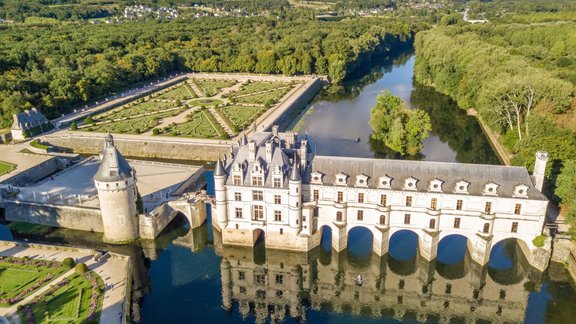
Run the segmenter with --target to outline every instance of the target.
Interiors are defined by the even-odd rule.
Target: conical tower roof
[[[105,141],[100,166],[94,177],[95,181],[106,182],[120,181],[133,177],[133,169],[115,147],[112,135],[108,134]]]
[[[296,163],[296,159],[294,159],[294,161],[291,172],[290,177],[290,181],[300,181],[302,180],[300,172],[300,168],[297,162]]]
[[[240,144],[242,146],[244,146],[248,144],[248,142],[247,137],[245,132],[244,132],[241,139]]]
[[[214,173],[215,176],[225,176],[225,169],[222,162],[220,158],[219,158],[216,164],[215,170]]]

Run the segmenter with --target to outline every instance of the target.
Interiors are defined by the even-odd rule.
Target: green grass
[[[30,143],[30,144],[32,147],[44,150],[46,150],[51,147],[40,143],[38,138],[35,140]]]
[[[249,94],[259,92],[261,91],[274,90],[279,88],[288,87],[292,88],[291,83],[285,82],[270,82],[256,81],[254,82],[246,83],[241,86],[240,90],[233,93],[232,96],[237,96]]]
[[[223,101],[218,99],[197,99],[189,102],[187,103],[191,106],[213,106],[218,105],[223,103]]]
[[[182,100],[188,100],[196,97],[197,96],[186,87],[188,87],[186,83],[180,83],[179,86],[163,94],[153,97],[156,99]]]
[[[290,88],[285,88],[287,89],[282,89],[268,92],[241,97],[236,99],[237,102],[245,103],[264,104],[270,100],[274,100],[276,102],[279,100],[291,90]]]
[[[190,137],[211,138],[222,138],[225,132],[218,123],[208,116],[211,113],[206,110],[204,111],[198,111],[187,117],[188,121],[168,128],[163,131],[165,135]]]
[[[248,127],[249,125],[266,111],[266,109],[261,107],[245,106],[225,106],[217,108],[221,110],[236,127],[237,129],[241,129],[244,127]]]
[[[221,90],[219,89],[230,87],[236,84],[238,82],[235,80],[223,80],[201,79],[194,79],[193,82],[204,91],[206,97],[211,97],[217,94]]]
[[[94,118],[100,121],[109,120],[113,120],[131,117],[148,113],[159,112],[163,111],[169,108],[176,108],[176,103],[156,102],[143,102],[135,105],[131,107],[125,106],[113,110],[99,115]]]
[[[173,116],[179,114],[182,110],[178,110],[146,116],[108,123],[89,127],[81,130],[89,131],[133,134],[137,134],[145,132],[157,126],[161,119]]]
[[[0,161],[0,176],[8,173],[12,171],[16,168],[16,165],[8,162]]]

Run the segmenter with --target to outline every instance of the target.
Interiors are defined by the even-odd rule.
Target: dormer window
[[[514,197],[527,198],[528,191],[529,187],[525,185],[521,184],[515,187],[513,195]]]
[[[323,180],[323,176],[325,175],[320,172],[316,171],[311,174],[311,183],[316,184],[322,184]]]
[[[466,194],[468,194],[468,190],[470,183],[466,181],[462,180],[457,182],[454,191],[455,193]]]
[[[497,195],[497,189],[499,185],[493,182],[489,182],[491,183],[486,184],[484,188],[483,194],[486,195]]]
[[[347,181],[348,175],[344,174],[345,173],[341,173],[336,175],[335,184],[336,185],[343,185],[341,186],[347,185]]]
[[[390,177],[388,176],[383,176],[378,178],[378,187],[381,188],[386,189],[390,189],[391,187],[391,181],[394,180]]]
[[[418,180],[412,177],[405,179],[404,188],[404,190],[417,190],[416,185],[418,181]]]
[[[367,187],[368,185],[368,181],[369,177],[363,174],[362,175],[358,175],[356,178],[356,186],[363,187]]]
[[[441,192],[442,190],[443,181],[438,179],[435,179],[430,182],[429,191],[437,192]]]

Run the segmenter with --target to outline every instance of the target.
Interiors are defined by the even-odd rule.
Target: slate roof
[[[354,186],[357,176],[363,174],[369,177],[367,183],[369,188],[378,188],[379,177],[388,176],[392,178],[391,185],[391,190],[403,190],[405,180],[411,177],[417,179],[416,191],[427,192],[431,181],[437,179],[443,181],[442,193],[453,193],[457,182],[463,180],[470,183],[468,190],[468,195],[482,195],[486,184],[493,182],[499,185],[497,192],[497,197],[512,197],[515,187],[522,184],[528,187],[527,198],[538,200],[547,200],[534,186],[529,174],[525,167],[517,167],[490,165],[438,162],[379,159],[323,156],[314,156],[304,178],[304,182],[310,183],[312,171],[324,174],[322,181],[326,185],[332,185],[336,183],[336,175],[342,173],[349,175],[347,186]]]
[[[48,121],[44,115],[35,108],[30,109],[32,110],[26,110],[21,113],[13,115],[13,122],[12,129],[22,129],[26,130],[34,127],[40,125],[47,123]]]
[[[112,134],[108,134],[105,141],[100,166],[94,177],[95,180],[101,182],[110,182],[126,180],[133,176],[133,169],[119,152],[114,145]]]

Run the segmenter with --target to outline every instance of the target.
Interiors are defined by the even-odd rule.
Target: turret
[[[301,194],[302,180],[299,165],[294,158],[294,160],[289,181],[289,219],[290,227],[296,230],[296,233],[300,232],[302,225],[302,217]]]
[[[546,166],[548,159],[548,153],[544,151],[537,151],[536,156],[533,174],[534,180],[534,186],[538,191],[542,191],[545,178],[545,174]]]
[[[216,167],[214,173],[215,195],[216,209],[217,223],[221,230],[222,230],[226,227],[228,222],[227,211],[226,188],[225,184],[226,178],[226,173],[225,168],[222,163],[220,157],[217,162]]]
[[[100,203],[101,215],[103,223],[104,233],[104,238],[105,242],[122,244],[132,241],[138,238],[138,223],[136,202],[137,198],[136,176],[135,172],[115,147],[112,135],[108,133],[101,155],[101,162],[98,170],[94,177],[95,185],[98,191],[98,196]]]

